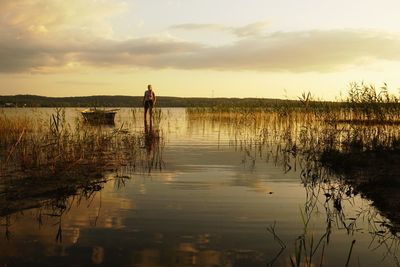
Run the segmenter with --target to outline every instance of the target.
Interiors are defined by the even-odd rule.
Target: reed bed
[[[230,145],[243,151],[244,158],[243,163],[254,166],[255,162],[270,161],[282,167],[285,173],[293,169],[299,170],[300,180],[306,191],[306,202],[301,212],[301,219],[304,225],[304,231],[294,243],[294,251],[289,256],[291,266],[314,266],[323,264],[324,250],[329,241],[333,225],[347,230],[350,235],[357,230],[357,222],[364,221],[369,222],[369,232],[373,238],[374,247],[387,246],[387,255],[398,255],[400,247],[400,217],[397,204],[399,200],[397,192],[400,185],[398,177],[400,158],[400,133],[397,128],[400,123],[400,104],[398,98],[389,94],[386,86],[378,89],[362,84],[351,84],[348,98],[341,102],[328,102],[314,101],[310,94],[303,94],[297,103],[289,103],[280,106],[191,108],[187,110],[189,124],[196,124],[229,134]],[[313,214],[325,210],[326,220],[326,231],[317,237],[311,233],[309,223]],[[346,205],[352,205],[354,197],[359,194],[373,201],[373,205],[381,212],[368,206],[350,215],[345,209]],[[289,246],[281,242],[273,224],[268,230],[281,248],[277,257]],[[349,254],[344,256],[343,263],[350,264],[354,241],[349,246]]]
[[[64,109],[56,109],[47,121],[35,121],[29,118],[0,116],[0,177],[14,178],[23,177],[50,177],[71,176],[71,174],[84,173],[88,174],[129,165],[131,170],[139,169],[145,162],[148,152],[143,148],[145,143],[149,143],[145,133],[134,133],[122,127],[118,128],[112,128],[104,126],[91,126],[85,124],[78,118],[73,126],[66,122]],[[161,136],[159,131],[153,131],[151,141],[153,146],[159,148]],[[161,152],[157,155],[161,157]]]
[[[151,129],[144,131],[133,132],[123,126],[117,127],[88,125],[78,118],[70,124],[66,122],[64,109],[57,109],[45,120],[39,117],[0,116],[0,218],[6,227],[6,237],[10,239],[11,233],[8,227],[19,212],[36,207],[39,211],[38,218],[40,224],[45,217],[54,218],[59,227],[56,237],[56,241],[62,241],[62,216],[69,210],[73,203],[85,199],[91,201],[97,192],[101,191],[105,184],[112,181],[117,186],[123,186],[126,180],[136,173],[149,173],[155,169],[159,170],[164,167],[163,156],[164,143],[162,133],[159,129]],[[160,110],[155,117],[156,126],[161,121],[162,113]]]
[[[348,117],[343,109],[333,108],[329,111],[321,112],[319,107],[316,111],[309,105],[302,110],[297,108],[284,113],[271,109],[242,109],[232,108],[230,112],[225,108],[219,112],[215,109],[211,110],[192,109],[187,112],[189,123],[207,125],[218,131],[223,131],[229,134],[230,144],[244,151],[244,162],[255,162],[257,158],[262,159],[272,159],[283,166],[285,171],[292,169],[294,164],[300,160],[305,165],[316,165],[318,169],[326,168],[341,175],[347,174],[351,176],[387,184],[400,184],[395,175],[399,170],[397,165],[400,161],[400,133],[396,124],[380,123],[364,123],[360,124],[336,119]],[[371,172],[368,176],[362,175],[364,171]],[[371,177],[374,173],[377,177]]]
[[[342,152],[369,151],[391,151],[400,149],[400,136],[397,130],[400,120],[400,99],[388,93],[387,85],[378,89],[370,85],[351,83],[346,101],[338,102],[329,102],[315,101],[310,94],[303,94],[297,103],[290,102],[277,106],[272,105],[263,107],[228,107],[194,108],[186,109],[189,121],[197,122],[206,121],[223,126],[236,137],[259,143],[266,143],[277,142],[282,145],[294,147],[298,150],[308,151],[312,150],[316,153],[335,150]],[[249,138],[240,138],[241,133],[245,133]]]

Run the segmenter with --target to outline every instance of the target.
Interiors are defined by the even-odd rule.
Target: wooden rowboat
[[[119,109],[113,109],[109,110],[93,108],[91,108],[81,111],[81,113],[84,118],[85,122],[87,122],[91,124],[114,124],[114,121],[115,115]]]

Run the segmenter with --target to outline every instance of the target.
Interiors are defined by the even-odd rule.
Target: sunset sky
[[[386,81],[394,94],[400,86],[400,0],[301,0],[167,0],[0,0],[0,95],[23,94],[34,94],[50,96],[105,95],[142,95],[147,84],[152,83],[157,94],[166,96],[251,97],[295,98],[305,91],[310,91],[317,97],[325,99],[335,99],[341,92],[345,95],[349,82],[362,81],[380,86]]]

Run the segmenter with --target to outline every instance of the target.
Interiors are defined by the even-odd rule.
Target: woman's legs
[[[144,120],[145,126],[147,123],[147,115],[148,107],[147,103],[145,103],[144,108]]]
[[[144,105],[144,122],[146,126],[147,124],[147,111],[149,111],[150,123],[151,126],[152,124],[152,114],[153,102],[151,101],[146,101]]]
[[[152,116],[153,118],[152,111],[153,105],[149,105],[149,109],[150,123],[150,128],[152,125]]]

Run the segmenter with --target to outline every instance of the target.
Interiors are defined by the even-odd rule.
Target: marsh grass
[[[374,86],[368,86],[363,84],[351,83],[349,91],[349,96],[346,102],[339,103],[314,101],[311,94],[303,94],[299,99],[298,104],[289,105],[258,107],[224,107],[202,108],[191,108],[186,111],[190,121],[207,121],[220,124],[235,136],[248,141],[250,138],[242,138],[246,134],[260,143],[276,140],[283,145],[301,148],[306,151],[312,150],[321,152],[327,150],[350,151],[372,151],[395,150],[400,149],[400,136],[397,130],[400,119],[400,104],[398,98],[389,94],[386,84],[379,92]]]
[[[114,181],[114,185],[119,188],[125,185],[125,181],[137,173],[143,174],[164,168],[164,163],[162,155],[164,146],[163,133],[158,127],[163,117],[161,110],[155,113],[154,128],[136,131],[132,124],[136,124],[136,120],[140,115],[137,110],[131,110],[132,121],[124,122],[118,127],[87,125],[79,118],[68,124],[64,109],[56,109],[47,119],[1,115],[0,120],[0,215],[1,225],[5,227],[7,240],[12,238],[12,225],[19,212],[34,208],[38,211],[37,217],[39,225],[49,220],[59,227],[54,239],[58,242],[62,242],[63,235],[62,222],[63,216],[71,208],[74,203],[80,203],[83,199],[90,204],[96,193],[102,190],[105,184]]]
[[[365,115],[362,110],[350,109],[343,107],[331,106],[327,103],[319,104],[312,101],[312,97],[308,95],[303,95],[304,100],[300,101],[304,108],[289,108],[284,112],[267,107],[263,109],[237,108],[189,109],[187,115],[190,123],[205,124],[218,130],[222,129],[230,135],[230,144],[244,151],[244,162],[254,162],[258,158],[265,160],[273,160],[275,164],[280,164],[286,172],[303,164],[305,165],[316,164],[319,170],[326,169],[330,172],[348,176],[359,177],[363,176],[369,178],[356,181],[360,184],[373,182],[392,186],[400,183],[395,174],[399,172],[400,152],[400,133],[395,123],[387,123],[388,118],[397,119],[397,111],[385,116]],[[395,102],[385,102],[379,112],[387,108],[386,104],[390,104],[390,109],[396,102],[395,98],[388,96],[384,98]],[[379,119],[381,123],[353,123],[355,118],[364,120],[370,120],[374,122]],[[375,87],[368,87],[371,92]],[[353,175],[357,173],[369,175]],[[316,174],[314,180],[320,175]],[[380,94],[369,92],[373,95]],[[350,101],[346,105],[351,106]],[[372,110],[378,110],[375,106]]]
[[[327,102],[315,101],[311,94],[304,93],[296,103],[288,102],[279,106],[272,105],[261,107],[230,107],[194,108],[186,110],[189,123],[206,125],[216,130],[228,132],[231,146],[243,151],[244,158],[243,163],[253,165],[258,160],[268,161],[281,166],[284,172],[299,170],[301,182],[305,188],[307,198],[304,209],[300,212],[303,224],[303,231],[295,241],[292,253],[289,257],[291,266],[323,266],[324,252],[329,242],[333,226],[346,230],[349,235],[359,230],[357,226],[360,221],[369,221],[369,232],[373,238],[370,248],[384,247],[386,251],[385,256],[391,255],[399,266],[397,257],[400,241],[399,233],[400,218],[398,209],[394,203],[398,203],[397,193],[400,182],[398,178],[400,158],[400,133],[397,128],[400,121],[400,103],[397,97],[389,94],[387,84],[380,88],[360,83],[354,83],[350,85],[348,98],[341,102]],[[353,214],[346,211],[346,205],[354,205],[354,197],[359,194],[373,201],[380,214],[369,206]],[[322,210],[326,216],[326,232],[316,236],[313,232],[310,223],[313,213]],[[278,258],[288,246],[277,239],[275,225],[267,228],[281,248]],[[351,242],[347,255],[343,255],[343,265],[350,265],[354,242]]]
[[[351,109],[354,120],[360,120],[380,122],[388,122],[399,121],[400,110],[399,99],[397,96],[390,94],[386,82],[381,88],[377,88],[373,85],[368,85],[363,83],[351,83],[349,87],[347,102],[349,108]]]
[[[113,181],[117,187],[125,186],[125,181],[137,173],[143,174],[162,169],[165,165],[162,157],[164,144],[162,132],[157,128],[144,132],[140,131],[134,132],[129,128],[125,128],[123,123],[120,127],[98,126],[86,125],[79,117],[71,124],[66,121],[64,109],[55,109],[53,113],[45,120],[34,118],[1,115],[0,120],[0,217],[1,225],[5,226],[7,240],[12,237],[11,226],[18,213],[35,207],[39,213],[37,217],[40,225],[46,218],[51,218],[54,224],[59,226],[56,235],[57,242],[62,242],[63,231],[62,226],[63,214],[67,213],[73,203],[83,200],[90,202],[97,192],[101,191],[106,183]],[[160,111],[157,118],[157,123],[161,122],[162,116]]]
[[[48,121],[37,122],[29,118],[0,116],[0,177],[5,178],[25,177],[36,178],[70,176],[75,174],[109,170],[128,165],[138,171],[149,153],[141,148],[147,136],[139,132],[134,133],[122,127],[93,126],[85,125],[78,117],[73,126],[66,122],[64,109],[57,109],[50,116]],[[162,138],[160,131],[153,131],[152,146],[157,148]],[[161,152],[156,155],[161,156]]]

